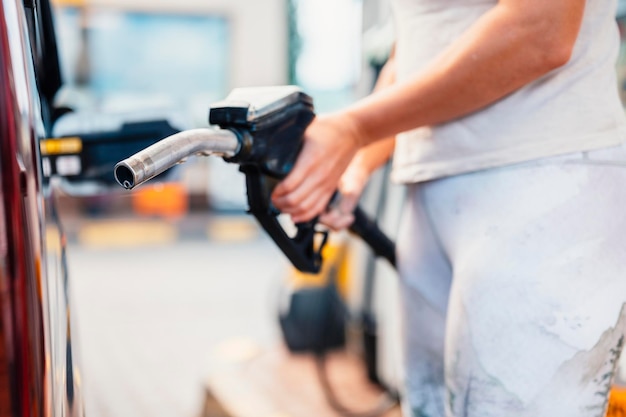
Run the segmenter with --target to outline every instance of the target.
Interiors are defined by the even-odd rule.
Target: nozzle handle
[[[396,267],[396,249],[395,244],[378,226],[375,221],[370,218],[358,205],[353,213],[354,217],[354,221],[349,228],[350,231],[363,239],[370,247],[373,251],[375,255],[385,258],[394,267]]]

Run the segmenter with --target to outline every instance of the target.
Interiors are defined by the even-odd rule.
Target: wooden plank
[[[319,379],[314,356],[307,354],[292,354],[281,345],[266,349],[231,345],[231,351],[225,350],[215,357],[215,370],[207,379],[207,397],[202,417],[221,417],[225,414],[229,417],[338,417],[342,415],[331,408],[327,402]],[[338,399],[347,407],[354,411],[360,412],[372,409],[380,402],[383,394],[380,388],[372,384],[367,380],[364,367],[358,357],[345,351],[337,351],[328,355],[327,367],[329,379]],[[384,417],[398,417],[401,415],[398,405],[384,415]]]

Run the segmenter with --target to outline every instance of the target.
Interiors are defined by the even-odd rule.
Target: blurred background
[[[282,343],[277,315],[285,305],[287,285],[296,276],[281,253],[247,213],[244,178],[237,166],[216,158],[193,158],[174,169],[168,179],[149,182],[130,192],[118,188],[82,196],[70,193],[59,196],[60,214],[68,239],[68,257],[86,408],[90,417],[129,416],[205,416],[207,380],[235,354],[271,349]],[[387,0],[58,0],[54,1],[58,43],[65,86],[56,97],[57,106],[72,108],[90,116],[87,123],[106,123],[106,115],[144,113],[163,114],[178,129],[206,127],[209,104],[225,98],[235,87],[296,84],[313,97],[317,113],[335,110],[368,93],[389,52],[393,38]],[[357,247],[338,262],[367,268],[367,250]],[[345,294],[357,310],[363,287],[356,279]],[[385,193],[381,175],[375,194]],[[336,245],[345,245],[345,236],[338,236]],[[388,231],[395,229],[391,210]]]
[[[244,177],[235,166],[216,158],[191,158],[166,180],[145,184],[134,191],[112,190],[87,197],[61,195],[61,217],[68,236],[68,254],[87,411],[90,417],[127,416],[200,416],[204,403],[207,377],[232,353],[281,344],[277,320],[286,284],[295,275],[280,252],[246,212]],[[236,87],[296,84],[313,97],[318,114],[340,108],[369,92],[393,42],[393,28],[386,0],[55,0],[55,11],[64,87],[57,97],[58,104],[86,112],[113,114],[151,111],[167,115],[178,128],[206,127],[209,104],[224,98]],[[345,243],[345,236],[339,236],[337,246],[348,245],[351,253],[340,261],[350,267],[345,300],[354,312],[361,307],[367,280],[376,276],[374,305],[382,336],[379,369],[384,380],[393,385],[401,376],[396,366],[395,336],[397,321],[393,309],[379,306],[394,305],[395,289],[392,270],[373,261],[365,248],[357,242]],[[363,202],[390,235],[394,237],[402,190],[387,184],[384,169],[373,181]],[[617,66],[621,93],[626,99],[626,41]],[[617,19],[626,30],[626,1],[621,1]]]
[[[57,31],[65,85],[57,98],[58,104],[87,111],[113,113],[151,110],[165,112],[176,120],[177,126],[186,128],[207,126],[208,105],[223,98],[235,87],[297,84],[313,97],[317,112],[326,112],[343,106],[368,92],[375,76],[377,66],[383,63],[392,41],[393,33],[388,17],[386,0],[317,0],[266,0],[254,2],[241,0],[174,1],[56,0]],[[241,209],[243,205],[240,177],[229,175],[236,167],[222,169],[223,163],[213,158],[188,163],[179,175],[194,203],[207,204],[220,209]],[[217,175],[206,174],[215,170]]]

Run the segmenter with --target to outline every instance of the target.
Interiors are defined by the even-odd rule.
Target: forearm
[[[407,80],[380,90],[346,110],[345,114],[351,123],[363,145],[379,140],[416,127],[435,125],[469,114],[491,104],[568,61],[580,26],[585,2],[581,0],[501,0],[499,4],[488,12],[463,36],[455,42],[427,67]]]
[[[360,166],[365,175],[369,176],[371,174],[386,163],[392,156],[395,146],[395,136],[376,141],[360,149],[354,157],[352,164]]]

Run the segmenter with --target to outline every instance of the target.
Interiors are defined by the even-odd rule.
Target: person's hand
[[[348,228],[354,221],[354,217],[353,213],[359,201],[361,195],[366,185],[370,175],[369,170],[364,166],[363,162],[360,158],[356,157],[352,161],[345,172],[340,179],[339,188],[339,194],[336,198],[336,201],[332,201],[327,210],[320,217],[318,221],[336,231],[342,230]]]
[[[332,115],[316,117],[305,133],[303,148],[291,172],[275,189],[272,195],[272,203],[282,212],[290,215],[294,223],[306,222],[321,214],[326,209],[333,194],[337,188],[339,180],[341,176],[359,148],[359,134],[353,121],[345,114],[340,113]]]

